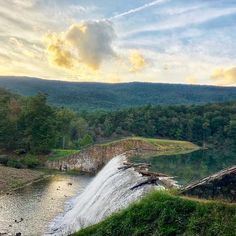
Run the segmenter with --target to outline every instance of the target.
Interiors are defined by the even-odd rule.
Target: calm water
[[[179,184],[184,185],[188,184],[192,181],[200,179],[232,165],[236,165],[236,151],[228,150],[229,151],[209,150],[200,150],[188,154],[165,156],[152,157],[148,158],[134,157],[132,161],[139,162],[144,162],[152,164],[151,170],[160,172],[168,174],[175,177]]]
[[[25,187],[16,191],[11,195],[0,195],[0,233],[9,233],[10,235],[14,235],[18,232],[22,232],[22,236],[40,236],[48,230],[49,224],[56,216],[64,214],[67,211],[73,206],[73,197],[81,192],[88,184],[91,181],[92,177],[82,176],[71,176],[60,174],[62,175],[57,175]],[[15,220],[19,221],[23,218],[22,222],[16,224]],[[72,185],[68,185],[68,183],[72,183]]]

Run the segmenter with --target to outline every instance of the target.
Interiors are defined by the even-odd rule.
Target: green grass
[[[79,152],[79,150],[63,149],[53,149],[50,155],[48,156],[48,160],[52,161],[57,160],[59,160],[68,156]]]
[[[102,146],[107,146],[112,145],[118,143],[122,141],[135,140],[140,140],[144,142],[146,142],[154,146],[159,150],[156,154],[155,152],[155,156],[165,155],[169,155],[182,154],[198,150],[200,147],[190,142],[186,141],[173,140],[163,139],[148,138],[140,137],[128,137],[126,138],[125,138],[100,144],[97,145]],[[150,156],[149,153],[148,156]]]
[[[114,214],[102,222],[84,229],[73,235],[74,236],[147,236],[151,235],[162,236],[173,236],[177,235],[192,236],[235,236],[236,228],[236,205],[228,205],[217,202],[202,202],[185,199],[182,198],[169,193],[157,191],[150,194],[139,202],[133,204],[126,209]]]

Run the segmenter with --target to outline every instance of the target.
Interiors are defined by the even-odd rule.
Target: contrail
[[[163,3],[163,2],[167,2],[170,0],[155,0],[157,1],[153,1],[144,5],[130,10],[119,14],[111,17],[108,19],[111,20],[123,17],[124,16],[125,16],[141,11],[152,6]]]

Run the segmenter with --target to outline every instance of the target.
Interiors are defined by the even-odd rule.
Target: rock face
[[[122,140],[108,144],[100,145],[96,145],[77,153],[62,159],[61,160],[49,161],[46,162],[46,167],[52,169],[64,170],[62,169],[70,170],[75,170],[79,171],[93,174],[98,172],[107,162],[115,156],[119,155],[124,154],[128,157],[136,154],[149,153],[154,153],[159,151],[158,147],[142,140],[137,139],[125,139],[127,140]]]
[[[223,199],[228,200],[232,202],[236,202],[236,166],[233,166],[233,167],[225,169],[217,173],[212,175],[192,184],[191,184],[184,188],[182,193],[185,195],[191,196],[195,196],[200,198],[213,199]]]

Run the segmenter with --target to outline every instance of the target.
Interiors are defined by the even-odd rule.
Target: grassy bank
[[[51,153],[48,155],[47,159],[51,161],[63,159],[63,158],[74,154],[79,152],[79,150],[69,149],[53,149]]]
[[[3,192],[5,192],[23,186],[28,183],[32,182],[41,178],[44,176],[44,173],[40,171],[31,170],[27,169],[16,169],[16,168],[1,166],[0,164],[0,193]]]
[[[161,155],[169,155],[182,154],[194,151],[200,149],[200,147],[190,142],[186,141],[182,141],[165,139],[146,138],[142,137],[128,137],[126,138],[120,139],[113,141],[100,144],[97,145],[102,146],[107,146],[124,141],[129,140],[140,140],[147,143],[152,145],[153,147],[158,149],[158,152],[155,154],[156,156]]]
[[[236,231],[236,206],[234,205],[229,206],[218,202],[202,202],[190,200],[162,192],[153,192],[139,202],[133,204],[128,208],[113,215],[102,222],[84,229],[73,235],[74,236],[125,236],[129,235],[142,236],[154,235],[161,236],[172,236],[177,235],[194,236],[198,235],[203,236],[214,235],[221,236],[234,236]]]

